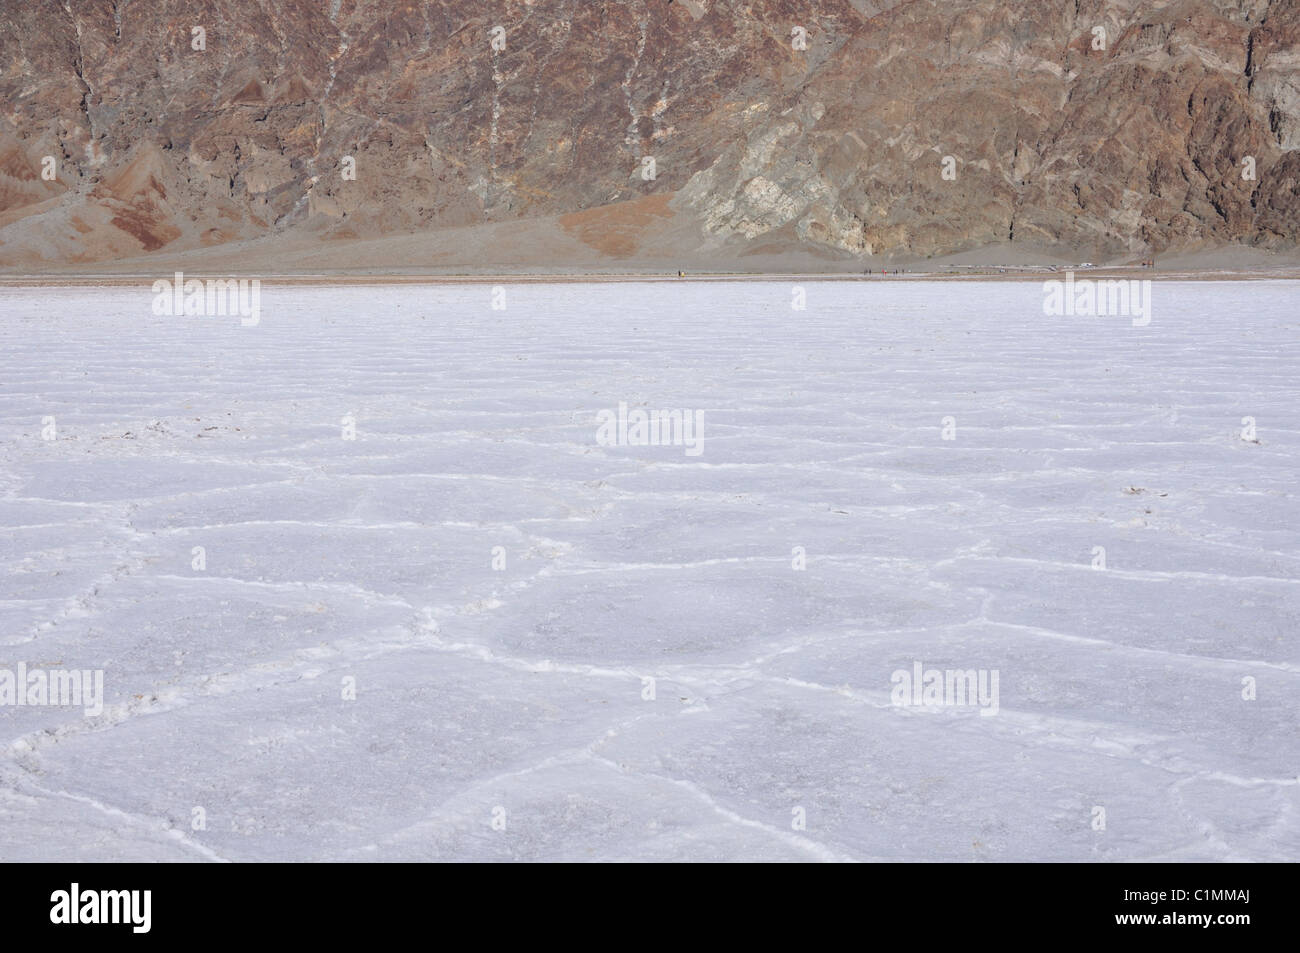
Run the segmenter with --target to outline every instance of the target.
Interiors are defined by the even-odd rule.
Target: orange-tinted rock
[[[739,255],[773,241],[821,246],[852,255],[939,254],[1013,240],[1103,257],[1217,242],[1292,247],[1300,227],[1300,5],[1293,0],[1078,1],[718,0],[421,0],[386,5],[347,0],[83,0],[69,5],[0,0],[0,95],[8,107],[0,121],[0,267],[31,258],[31,248],[73,248],[84,259],[199,247],[284,231],[359,238],[544,215],[567,215],[656,195],[698,226],[701,243],[729,241]],[[621,257],[634,247],[621,205],[605,237],[595,234],[601,218],[569,220],[584,244]],[[58,156],[57,184],[35,178],[44,155]],[[206,49],[194,50],[194,27],[203,28]],[[495,27],[503,27],[504,49],[492,49]],[[107,228],[131,236],[117,248]],[[72,191],[53,212],[47,200]]]

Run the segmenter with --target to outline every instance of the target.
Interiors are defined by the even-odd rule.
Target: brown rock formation
[[[937,255],[1008,242],[1101,260],[1225,243],[1291,249],[1300,229],[1300,0],[550,0],[0,0],[0,95],[0,268],[29,270],[199,249],[270,236],[289,242],[360,239],[550,216],[582,247],[606,259],[634,259],[670,217],[676,222],[670,254],[739,255],[783,246],[844,256]]]

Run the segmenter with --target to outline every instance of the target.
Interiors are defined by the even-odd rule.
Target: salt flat
[[[1149,326],[1120,317],[1045,317],[1041,283],[806,283],[806,311],[783,282],[506,285],[502,311],[488,286],[262,288],[262,319],[155,316],[148,288],[0,288],[0,669],[102,671],[104,710],[36,704],[0,706],[0,860],[1300,860],[1300,286],[1290,282],[1154,284]],[[701,450],[598,442],[597,414],[621,405],[702,413]],[[898,705],[895,674],[921,668],[998,674],[998,704]]]

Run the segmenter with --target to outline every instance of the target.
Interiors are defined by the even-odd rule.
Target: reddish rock
[[[936,255],[1007,241],[1094,257],[1160,254],[1173,247],[1234,242],[1270,248],[1294,247],[1300,221],[1300,4],[1293,0],[1085,0],[1061,5],[1035,0],[623,0],[411,0],[389,3],[349,0],[0,0],[0,96],[0,268],[114,259],[167,249],[176,252],[269,235],[364,238],[524,218],[568,215],[658,195],[658,204],[565,221],[585,246],[625,258],[670,209],[691,226],[692,242],[736,254],[791,243],[853,256]],[[56,157],[57,181],[39,178],[44,156]],[[504,28],[504,50],[491,47],[497,26]]]

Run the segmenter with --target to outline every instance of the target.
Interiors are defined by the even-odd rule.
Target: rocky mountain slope
[[[373,238],[546,218],[566,240],[514,252],[522,263],[562,264],[579,250],[603,261],[709,254],[739,256],[793,249],[869,263],[884,256],[927,257],[1004,244],[1105,261],[1228,243],[1291,250],[1300,230],[1300,0],[350,0],[0,0],[0,269],[27,271],[173,254],[273,237],[284,246],[342,248]]]

